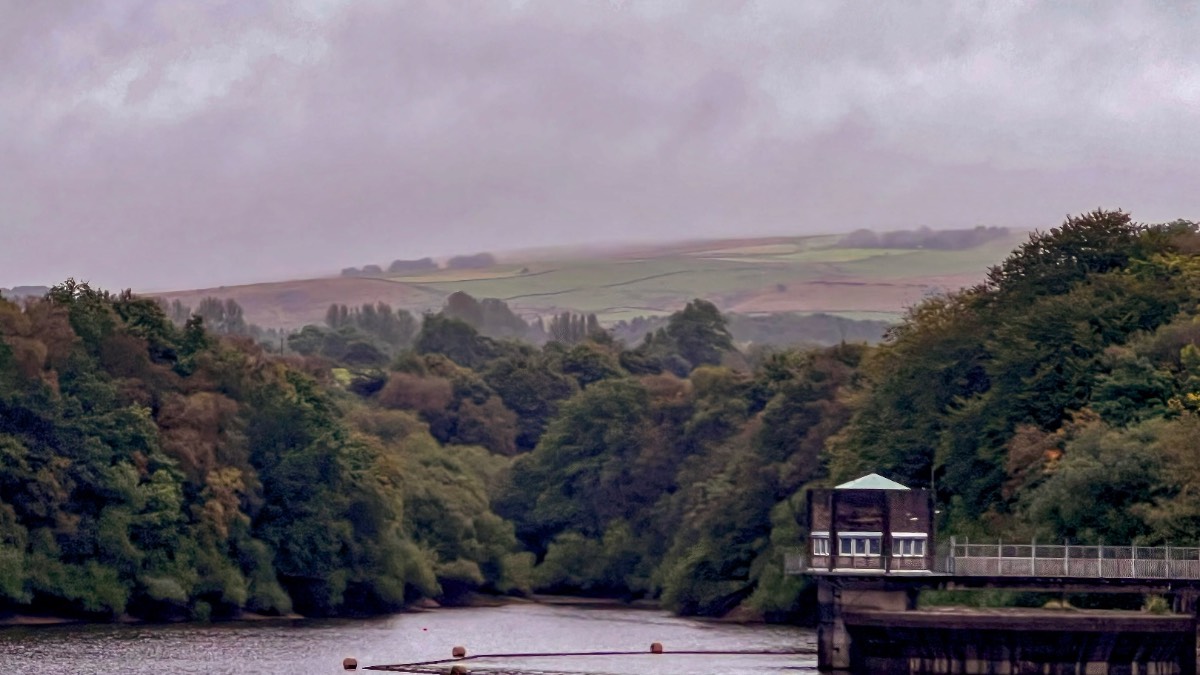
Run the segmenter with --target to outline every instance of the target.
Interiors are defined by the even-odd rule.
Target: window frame
[[[837,555],[841,557],[862,558],[879,558],[882,554],[882,546],[883,532],[847,532],[839,533],[838,540]]]
[[[925,558],[926,552],[928,535],[923,533],[892,533],[892,549],[891,553],[892,557],[901,558]]]
[[[812,556],[828,556],[830,553],[830,538],[827,532],[813,533],[809,535],[813,542],[812,549]]]

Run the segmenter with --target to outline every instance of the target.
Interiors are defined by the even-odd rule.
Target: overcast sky
[[[303,1],[0,0],[0,286],[53,283],[72,275],[109,288],[160,290],[312,275],[399,258],[562,244],[749,234],[805,234],[874,227],[1006,225],[1045,228],[1092,207],[1123,207],[1143,222],[1200,215],[1200,2],[895,2],[547,0]]]

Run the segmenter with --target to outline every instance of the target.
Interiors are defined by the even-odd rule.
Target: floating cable
[[[536,652],[483,654],[408,663],[367,666],[363,670],[416,673],[429,671],[419,669],[468,661],[528,658],[617,656],[652,655],[656,656],[669,655],[793,656],[798,655],[811,656],[817,654],[814,648],[804,650],[665,650],[657,654],[645,650],[633,651],[618,650],[608,651],[562,652]]]

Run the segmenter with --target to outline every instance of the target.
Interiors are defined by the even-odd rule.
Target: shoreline
[[[268,615],[251,612],[243,612],[235,617],[219,619],[204,622],[188,619],[156,621],[125,615],[108,620],[100,620],[60,615],[15,613],[0,617],[0,630],[12,627],[47,627],[71,625],[164,625],[208,623],[213,624],[306,620],[310,618],[294,613],[283,615]]]
[[[567,595],[535,594],[524,596],[507,596],[474,594],[449,604],[443,604],[428,598],[417,601],[395,612],[372,615],[346,615],[326,617],[310,617],[295,613],[284,615],[269,615],[246,611],[231,617],[214,619],[205,622],[188,619],[157,621],[125,615],[106,620],[59,615],[24,613],[17,612],[0,616],[0,629],[22,627],[32,628],[71,625],[93,625],[116,624],[136,625],[225,624],[339,619],[375,619],[402,614],[417,613],[436,610],[476,609],[526,604],[587,609],[621,609],[655,611],[664,611],[659,601],[642,599],[629,601],[620,598]],[[692,616],[687,618],[708,622],[745,625],[771,623],[759,614],[739,606],[722,616]]]
[[[309,617],[294,613],[286,615],[269,615],[252,612],[242,612],[233,617],[216,619],[205,622],[185,619],[172,621],[156,621],[125,615],[106,620],[60,615],[24,613],[18,612],[0,616],[0,630],[12,627],[46,627],[72,625],[137,624],[162,625],[207,623],[212,624],[273,622],[318,619],[362,619],[377,618],[400,614],[415,613],[443,609],[465,609],[495,607],[523,604],[585,608],[661,610],[658,601],[638,600],[629,602],[616,598],[603,598],[580,596],[535,594],[528,596],[504,596],[474,595],[461,602],[443,605],[432,599],[422,599],[396,612],[365,616],[348,615],[328,617]]]

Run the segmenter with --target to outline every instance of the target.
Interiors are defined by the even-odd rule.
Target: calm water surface
[[[0,629],[0,673],[36,673],[47,675],[118,673],[308,673],[339,674],[343,657],[356,656],[360,666],[414,662],[448,657],[453,645],[464,645],[471,653],[642,650],[657,640],[668,650],[799,650],[816,648],[814,631],[782,626],[741,626],[677,618],[658,611],[588,608],[521,604],[495,608],[446,609],[358,621],[351,620],[155,626],[98,625]],[[680,674],[747,675],[815,673],[815,656],[643,656],[545,658],[468,663],[473,673],[563,673],[597,675],[676,675]]]

